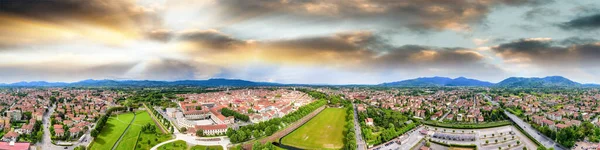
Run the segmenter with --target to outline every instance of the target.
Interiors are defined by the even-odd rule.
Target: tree
[[[180,132],[185,133],[187,130],[187,128],[183,127],[180,129]]]
[[[200,136],[198,137],[203,136],[204,136],[204,134],[203,130],[197,130],[196,132],[196,136]]]
[[[92,137],[97,137],[98,133],[99,132],[95,129],[93,129],[90,134]]]

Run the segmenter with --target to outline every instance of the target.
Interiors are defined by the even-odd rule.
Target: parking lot
[[[527,149],[537,149],[537,146],[522,133],[519,130],[512,126],[505,126],[492,128],[482,129],[452,129],[436,127],[426,126],[424,127],[428,129],[427,136],[431,137],[431,139],[442,143],[453,144],[467,145],[474,144],[480,149],[522,149],[523,147],[527,147]]]

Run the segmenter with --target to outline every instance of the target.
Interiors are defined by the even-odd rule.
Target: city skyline
[[[89,79],[150,80],[201,80],[213,78],[239,79],[262,82],[321,84],[375,84],[429,76],[466,77],[496,83],[508,77],[530,77],[563,76],[579,83],[600,83],[600,66],[600,42],[597,38],[600,27],[600,2],[589,0],[560,1],[540,0],[460,0],[449,2],[411,0],[403,2],[367,0],[337,1],[269,1],[241,0],[219,1],[169,0],[55,1],[8,0],[0,2],[0,83],[10,83],[24,81],[72,82]]]

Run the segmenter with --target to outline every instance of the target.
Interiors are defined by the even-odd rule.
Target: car
[[[68,147],[64,147],[64,149],[68,149]]]

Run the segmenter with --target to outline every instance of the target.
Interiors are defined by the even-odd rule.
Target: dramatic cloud
[[[275,15],[290,15],[298,17],[322,18],[339,21],[366,21],[382,23],[386,26],[395,28],[404,27],[414,30],[444,30],[448,29],[461,31],[470,30],[472,25],[481,23],[486,17],[493,7],[506,5],[510,6],[539,5],[553,2],[546,0],[459,0],[448,1],[426,0],[391,1],[383,0],[342,0],[320,1],[313,0],[297,1],[273,1],[251,0],[228,0],[226,1],[217,1],[218,5],[224,7],[222,12],[226,15],[225,18],[232,20],[244,20],[262,16]]]
[[[130,72],[127,77],[132,78],[138,78],[156,80],[184,80],[202,78],[207,78],[219,72],[219,69],[213,67],[209,65],[196,62],[165,58],[161,58],[157,59],[152,59],[138,64],[135,69]]]
[[[547,38],[533,38],[529,39],[522,39],[508,43],[501,44],[491,49],[508,62],[523,63],[529,63],[538,65],[542,67],[546,67],[555,68],[560,66],[563,67],[579,67],[594,66],[600,62],[600,42],[594,39],[576,38],[570,38],[558,41]]]
[[[235,49],[239,47],[243,47],[247,42],[245,41],[239,40],[224,34],[216,30],[190,30],[182,32],[179,38],[180,41],[187,42],[194,44],[196,44],[200,47],[215,50],[224,50]]]
[[[2,43],[9,43],[15,45],[50,43],[57,41],[66,40],[79,37],[83,37],[108,43],[114,44],[121,40],[143,36],[143,31],[151,30],[160,27],[161,19],[154,8],[139,6],[132,0],[45,0],[41,1],[37,0],[7,0],[0,3],[0,41],[0,45],[7,45]]]
[[[289,66],[301,65],[334,68],[350,71],[385,71],[431,70],[464,71],[464,67],[478,68],[478,72],[489,72],[499,73],[503,70],[485,62],[485,57],[474,50],[467,48],[457,48],[435,47],[419,45],[412,45],[396,46],[389,44],[386,39],[367,31],[347,32],[339,33],[328,36],[320,36],[292,39],[257,41],[252,42],[241,40],[228,36],[216,31],[199,31],[191,36],[184,32],[181,40],[188,42],[191,40],[202,43],[191,48],[190,54],[195,55],[208,63],[216,63],[230,65],[237,63],[246,63],[253,60],[259,60],[270,63]],[[206,54],[202,52],[204,48],[208,48],[219,53]]]
[[[560,24],[559,27],[566,30],[595,30],[600,28],[600,13],[597,14],[589,16],[580,17],[564,23]]]

